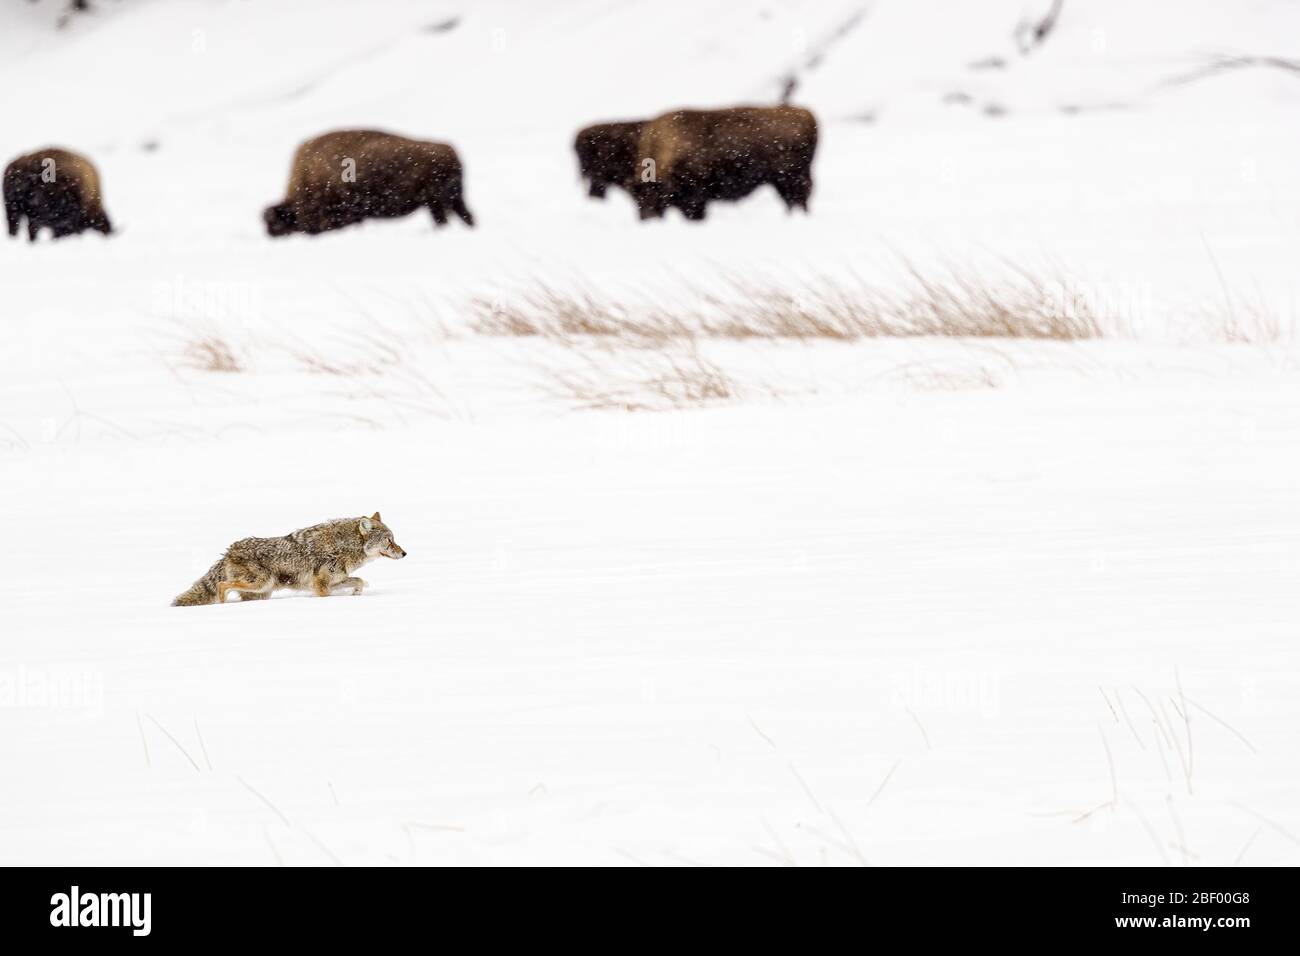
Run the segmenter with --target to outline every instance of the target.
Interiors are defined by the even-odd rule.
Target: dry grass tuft
[[[706,359],[693,347],[661,351],[580,353],[581,366],[576,369],[543,368],[548,380],[547,391],[574,407],[582,409],[616,409],[628,411],[658,411],[700,407],[732,401],[744,396],[748,390],[717,364]]]
[[[1212,340],[1228,344],[1275,345],[1293,341],[1295,337],[1295,316],[1286,319],[1260,298],[1245,298],[1235,296],[1227,299],[1223,307],[1212,307],[1204,310],[1205,320]]]
[[[572,292],[541,284],[513,297],[474,301],[472,329],[482,336],[543,338],[564,357],[541,366],[549,393],[578,408],[683,409],[757,397],[785,397],[816,392],[819,387],[784,384],[779,388],[754,382],[752,373],[762,354],[737,355],[733,346],[778,346],[786,342],[849,344],[875,338],[940,337],[957,339],[1078,341],[1101,337],[1104,327],[1088,300],[1063,281],[1051,281],[1005,266],[987,277],[951,269],[926,275],[904,261],[903,281],[885,289],[861,281],[821,280],[792,285],[726,276],[709,288],[687,288],[683,304],[630,307],[587,289]],[[997,388],[1003,376],[988,363],[950,362],[906,364],[888,375],[914,389],[947,390]]]
[[[689,352],[682,355],[665,355],[663,365],[659,371],[640,382],[641,387],[674,407],[688,407],[731,400],[738,397],[740,392],[736,382],[717,365],[704,359],[695,352]]]
[[[633,313],[587,291],[572,294],[545,285],[509,302],[475,301],[474,330],[485,335],[604,338],[642,347],[693,339],[775,339],[851,341],[880,337],[948,337],[1036,339],[1068,341],[1100,338],[1103,325],[1084,297],[1071,293],[1068,283],[1039,279],[1027,272],[1013,270],[1010,278],[986,279],[952,269],[931,277],[906,264],[906,279],[900,289],[877,288],[861,281],[850,283],[827,280],[794,288],[770,285],[734,277],[723,280],[723,293],[695,291],[694,304],[679,310],[652,308]]]
[[[181,352],[181,363],[188,367],[211,372],[236,373],[245,371],[245,367],[234,348],[226,338],[214,333],[197,334],[197,336],[184,343]]]
[[[793,291],[731,281],[731,295],[709,297],[713,316],[703,321],[707,334],[732,338],[786,338],[848,341],[880,337],[949,337],[1038,339],[1070,341],[1101,337],[1101,324],[1084,297],[1070,294],[1066,282],[1041,280],[1021,271],[1008,279],[988,280],[952,269],[936,276],[927,276],[908,264],[906,282],[898,289],[876,288],[861,281],[851,284],[827,281]]]
[[[1253,295],[1244,296],[1231,288],[1217,257],[1209,243],[1202,237],[1207,255],[1215,271],[1222,293],[1222,302],[1214,306],[1208,306],[1202,310],[1213,340],[1229,344],[1273,345],[1295,339],[1295,317],[1284,323],[1279,314],[1265,300],[1257,288]]]
[[[690,338],[697,331],[688,324],[657,310],[631,317],[622,305],[597,298],[591,292],[569,293],[543,284],[517,300],[494,302],[483,299],[475,300],[471,306],[475,316],[471,327],[480,334],[495,336],[566,338],[576,337],[613,338],[640,345],[658,344],[670,339]]]
[[[331,352],[345,355],[346,359],[333,358],[321,350],[296,344],[287,348],[288,353],[301,369],[310,373],[342,377],[371,376],[381,375],[402,366],[404,362],[404,342],[399,335],[381,326],[334,339],[336,346]]]
[[[961,391],[999,388],[1002,384],[1002,376],[994,368],[982,363],[963,365],[912,362],[900,366],[890,371],[888,378],[901,382],[911,388],[924,391]]]

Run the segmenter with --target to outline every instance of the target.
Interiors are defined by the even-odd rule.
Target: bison
[[[35,242],[41,229],[48,226],[56,239],[90,230],[111,234],[112,226],[103,208],[99,177],[95,166],[83,156],[62,148],[47,148],[16,158],[5,168],[3,179],[3,193],[9,236],[17,236],[21,222],[26,217],[28,238]]]
[[[576,135],[574,147],[578,157],[581,176],[589,181],[589,196],[604,199],[608,185],[614,185],[630,190],[635,175],[639,141],[645,120],[596,124],[583,129]]]
[[[294,154],[286,200],[265,209],[264,218],[269,236],[277,237],[296,232],[317,234],[372,218],[401,217],[427,206],[437,226],[446,225],[448,209],[472,227],[474,219],[463,199],[462,166],[454,149],[446,144],[415,140],[384,132],[360,130],[330,132],[304,142]]]
[[[741,199],[765,183],[773,186],[791,211],[796,206],[806,211],[813,184],[811,168],[817,141],[817,122],[811,111],[791,106],[765,107],[743,107],[715,110],[677,110],[663,115],[645,124],[638,145],[637,167],[633,188],[642,219],[661,217],[668,207],[677,207],[690,220],[704,220],[709,201]]]

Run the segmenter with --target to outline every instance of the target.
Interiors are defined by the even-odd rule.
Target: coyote
[[[278,538],[244,538],[232,544],[208,572],[172,602],[172,606],[193,606],[224,602],[230,591],[237,591],[243,601],[267,599],[277,589],[313,590],[323,598],[336,590],[349,589],[353,595],[359,595],[367,583],[351,573],[373,558],[401,559],[407,554],[395,541],[391,532],[377,512],[369,517],[337,519],[298,530]]]

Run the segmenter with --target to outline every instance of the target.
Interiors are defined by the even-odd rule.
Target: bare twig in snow
[[[1151,713],[1153,722],[1155,724],[1161,735],[1165,737],[1166,742],[1172,746],[1173,742],[1168,736],[1162,723],[1160,717],[1150,699],[1138,688],[1134,685],[1131,685],[1132,689],[1137,693],[1148,707]]]
[[[1160,703],[1161,715],[1166,725],[1183,773],[1185,783],[1189,796],[1192,792],[1190,759],[1185,754],[1177,736],[1173,732],[1173,726],[1164,707],[1163,699]]]
[[[1098,689],[1106,703],[1108,708],[1110,711],[1115,722],[1118,723],[1119,719],[1118,715],[1103,687],[1098,684]]]
[[[151,761],[149,749],[139,710],[136,713],[138,727],[146,761],[146,766],[151,766]]]
[[[902,762],[901,758],[895,762],[871,796],[867,802],[870,805],[875,802]]]
[[[789,762],[788,765],[790,770],[812,803],[818,814],[824,813],[820,803],[803,777],[799,772],[793,762]]]
[[[1225,721],[1194,700],[1189,699],[1187,702],[1226,729],[1235,736],[1253,753],[1259,753],[1257,749],[1248,738]]]
[[[305,828],[300,828],[305,835],[336,865],[341,867],[345,865],[341,859],[313,833]]]
[[[194,727],[207,768],[210,772],[213,769],[197,719],[194,719]]]
[[[251,793],[276,814],[281,820],[286,827],[292,827],[291,822],[283,812],[266,797],[241,777],[237,775],[235,779]]]
[[[1098,727],[1106,754],[1112,790],[1111,804],[1112,808],[1118,804],[1118,792],[1116,771],[1112,753],[1108,740],[1100,724]]]
[[[1300,845],[1300,838],[1297,837],[1277,822],[1250,808],[1234,801],[1228,801],[1231,805],[1253,816],[1276,831],[1283,836],[1295,844]]]
[[[1261,832],[1265,829],[1262,825],[1256,828],[1239,852],[1234,860],[1233,866],[1237,866],[1241,865],[1242,860]]]
[[[779,855],[775,855],[768,851],[761,848],[755,848],[767,855],[772,856],[788,866],[797,866],[797,862],[791,852],[768,822],[760,816],[760,821],[769,836],[780,851]]]
[[[147,713],[144,715],[161,730],[164,734],[180,751],[197,772],[201,772],[201,768],[179,741],[158,721],[151,715]]]
[[[1187,784],[1189,795],[1192,790],[1191,782],[1194,768],[1194,752],[1190,719],[1190,710],[1183,690],[1179,668],[1175,667],[1175,678],[1179,701],[1179,710],[1183,720],[1186,735],[1187,753]]]
[[[777,746],[772,738],[762,731],[751,716],[747,714],[747,718],[751,726],[758,735],[770,746],[774,749],[777,749]]]
[[[263,831],[264,837],[276,861],[276,865],[280,867],[284,867],[285,863],[267,828],[263,825]]]
[[[1178,842],[1174,846],[1182,854],[1184,866],[1188,865],[1190,859],[1193,855],[1187,846],[1181,822],[1176,810],[1172,795],[1166,795],[1166,805],[1174,824]]]
[[[1170,863],[1163,842],[1154,828],[1136,804],[1128,801],[1127,804],[1134,812],[1150,837],[1161,856],[1162,860],[1167,867]]]
[[[921,733],[927,750],[932,749],[931,742],[928,733],[918,717],[909,706],[904,708],[915,723]]]
[[[1116,700],[1119,704],[1120,710],[1128,727],[1142,750],[1146,750],[1145,744],[1138,733],[1128,713],[1122,698],[1122,691],[1117,687],[1115,691]]]
[[[865,866],[869,865],[865,856],[858,847],[856,842],[849,831],[836,814],[832,811],[829,815],[849,845],[853,854],[857,859],[861,865]]]

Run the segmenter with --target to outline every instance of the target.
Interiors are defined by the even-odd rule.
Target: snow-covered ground
[[[1300,364],[1294,337],[1300,233],[1300,75],[1276,61],[1300,58],[1300,8],[1293,3],[1071,3],[1041,47],[1022,53],[1015,29],[1050,3],[790,2],[340,3],[123,0],[55,29],[62,3],[42,0],[0,14],[0,85],[7,90],[0,159],[56,142],[95,159],[119,236],[0,244],[0,484],[13,542],[0,559],[0,863],[1295,863],[1300,849],[1300,597]],[[854,341],[701,341],[659,349],[483,335],[481,316],[547,287],[642,309],[692,309],[709,289],[906,288],[908,264],[924,275],[974,275],[993,286],[1027,272],[1097,318],[1106,334],[1089,342],[884,338]],[[773,101],[789,79],[822,122],[812,215],[788,217],[773,193],[711,210],[707,223],[639,223],[626,196],[591,202],[578,182],[569,141],[582,124],[694,105]],[[435,230],[426,216],[274,242],[263,236],[259,210],[282,195],[292,148],[307,135],[356,124],[455,143],[479,227]],[[367,567],[365,596],[181,610],[167,605],[232,539],[380,509],[410,557]],[[682,361],[720,371],[724,394],[661,411],[585,410],[605,394],[618,403]]]

